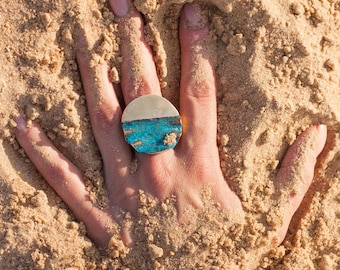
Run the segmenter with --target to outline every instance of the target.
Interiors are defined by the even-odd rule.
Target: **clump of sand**
[[[211,29],[211,50],[215,55],[218,90],[218,139],[222,169],[231,187],[239,196],[247,213],[247,224],[240,226],[217,213],[209,205],[185,231],[180,231],[173,221],[176,217],[171,199],[161,205],[141,194],[142,206],[138,222],[132,225],[141,238],[134,253],[126,249],[115,237],[109,245],[116,251],[99,249],[87,238],[84,225],[76,221],[69,209],[45,182],[25,155],[13,136],[13,121],[10,117],[21,111],[31,120],[38,121],[55,145],[84,172],[86,183],[94,199],[99,203],[105,202],[101,158],[92,133],[83,91],[75,59],[73,36],[76,31],[84,31],[90,48],[96,56],[97,61],[109,61],[111,68],[111,81],[119,83],[120,56],[116,25],[106,1],[27,1],[21,2],[10,0],[0,2],[1,51],[0,56],[0,116],[1,159],[0,168],[0,268],[11,269],[107,269],[124,268],[137,269],[141,266],[158,269],[184,268],[241,269],[261,268],[272,269],[335,269],[339,267],[340,161],[340,3],[336,1],[297,0],[293,1],[256,1],[204,0],[198,1],[209,18]],[[271,199],[274,177],[286,150],[300,132],[312,124],[327,123],[329,132],[326,146],[318,161],[314,181],[299,210],[294,217],[284,243],[261,257],[256,257],[256,247],[263,247],[270,233]],[[147,39],[152,46],[164,96],[177,105],[179,96],[180,60],[178,37],[178,20],[184,0],[159,1],[154,0],[138,1],[134,4],[144,14]]]

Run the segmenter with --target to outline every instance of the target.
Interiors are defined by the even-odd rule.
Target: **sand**
[[[93,136],[74,53],[73,34],[81,29],[86,32],[90,47],[96,55],[98,61],[108,61],[111,67],[111,81],[119,83],[120,59],[116,25],[105,0],[73,1],[28,0],[24,1],[0,1],[0,102],[0,193],[0,269],[340,269],[340,123],[340,2],[331,0],[261,1],[200,0],[211,24],[211,48],[216,62],[218,114],[218,140],[222,169],[229,184],[241,199],[247,214],[246,226],[240,226],[218,213],[208,202],[204,212],[195,213],[197,220],[184,230],[175,225],[176,214],[171,199],[161,204],[141,194],[142,205],[137,222],[131,225],[140,237],[135,251],[130,251],[114,236],[108,249],[98,248],[87,238],[85,226],[77,221],[72,213],[44,180],[19,146],[13,134],[14,123],[12,117],[20,111],[25,113],[28,119],[38,121],[55,145],[84,172],[86,183],[94,200],[104,205],[103,170],[99,151]],[[327,145],[318,160],[313,183],[291,224],[285,241],[278,247],[266,252],[259,252],[270,234],[272,205],[273,181],[285,152],[296,136],[310,125],[321,123],[328,125]],[[178,37],[178,18],[185,0],[137,0],[134,5],[143,13],[146,23],[145,32],[154,52],[163,95],[177,106],[179,97],[180,59]]]

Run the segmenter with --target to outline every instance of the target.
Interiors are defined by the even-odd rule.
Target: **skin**
[[[190,206],[197,208],[204,207],[200,195],[203,188],[210,185],[212,193],[212,199],[227,212],[243,217],[244,213],[240,199],[229,187],[221,171],[216,136],[217,124],[215,75],[211,59],[205,48],[204,41],[210,31],[207,23],[200,24],[201,20],[197,6],[185,4],[180,20],[181,66],[182,70],[180,92],[180,110],[183,120],[183,134],[179,143],[174,149],[153,155],[134,153],[124,139],[120,122],[122,111],[115,90],[108,77],[108,67],[104,64],[90,68],[89,57],[83,37],[78,37],[76,55],[85,93],[94,134],[103,159],[106,186],[110,205],[107,209],[101,209],[92,203],[84,184],[82,172],[53,145],[37,123],[27,128],[23,115],[17,118],[16,138],[34,164],[46,180],[71,209],[79,220],[83,221],[86,226],[89,237],[99,245],[107,245],[111,235],[106,226],[112,221],[122,225],[121,209],[136,214],[138,207],[139,189],[162,201],[172,195],[176,196],[179,221],[185,223],[188,219],[186,209]],[[121,40],[122,65],[121,70],[121,86],[125,104],[144,94],[161,94],[157,73],[150,48],[144,39],[142,17],[130,3],[120,0],[110,0],[111,7],[117,18],[119,33]],[[285,210],[282,226],[278,230],[279,237],[274,245],[281,243],[284,238],[293,215],[299,206],[313,179],[315,163],[326,142],[326,126],[321,125],[310,127],[300,135],[288,150],[284,158],[275,183],[277,198],[282,197],[283,191],[289,190],[294,181],[301,181],[300,189],[296,192],[288,192],[282,203]],[[133,239],[126,231],[122,230],[122,238],[126,245],[133,245]],[[138,160],[139,166],[136,172],[130,173],[130,165],[134,158]],[[316,137],[313,146],[305,143],[311,136]],[[297,160],[303,160],[302,165],[297,165]]]

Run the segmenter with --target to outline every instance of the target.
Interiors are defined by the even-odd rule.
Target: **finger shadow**
[[[65,3],[64,9],[52,3],[37,1],[23,1],[27,8],[35,14],[34,18],[23,21],[19,28],[23,35],[29,36],[23,40],[22,48],[14,58],[14,64],[20,73],[22,81],[26,84],[25,93],[17,97],[16,106],[27,118],[38,122],[55,146],[84,173],[89,184],[99,189],[104,184],[99,179],[98,175],[103,175],[101,156],[93,134],[86,105],[86,101],[76,60],[75,53],[76,46],[75,41],[76,35],[80,33],[86,36],[85,29],[78,20],[77,12],[79,8],[76,3]],[[38,173],[26,174],[27,171],[37,172],[34,167],[27,159],[27,164],[21,159],[22,164],[13,162],[18,159],[18,153],[12,149],[8,142],[4,142],[4,147],[7,154],[13,158],[12,166],[20,173],[23,180],[38,190],[40,189],[49,190],[46,183]],[[103,39],[97,39],[92,48],[85,44],[89,51],[93,52],[101,46]],[[41,32],[40,37],[36,40],[32,40],[32,36],[37,32]],[[51,195],[52,200],[57,196]],[[49,16],[53,17],[50,22]]]
[[[11,195],[13,192],[11,185],[9,184],[9,180],[7,175],[2,174],[0,177],[0,189],[1,193],[0,200],[0,206],[1,214],[0,227],[4,227],[6,223],[11,223],[14,217],[14,214],[12,210],[9,206],[10,205]],[[2,241],[4,241],[6,234],[6,229],[2,229],[1,231],[0,229],[0,246],[3,247]]]
[[[53,5],[40,2],[25,2],[28,8],[38,14],[34,19],[34,23],[29,20],[23,22],[20,27],[21,31],[39,31],[51,41],[50,47],[28,46],[15,57],[15,64],[21,74],[22,78],[26,85],[26,93],[17,98],[17,107],[29,119],[38,121],[48,136],[62,153],[71,160],[75,160],[75,165],[84,171],[89,168],[96,170],[101,170],[100,154],[93,135],[82,84],[76,61],[74,40],[76,35],[85,34],[84,27],[80,25],[76,16],[72,17],[68,11],[61,13],[55,20],[62,21],[57,28],[51,28],[44,20],[46,14],[50,14],[53,9]],[[90,50],[94,52],[100,45],[102,40],[98,40]]]

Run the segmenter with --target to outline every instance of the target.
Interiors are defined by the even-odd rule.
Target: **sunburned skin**
[[[190,220],[187,209],[191,207],[200,209],[204,207],[201,195],[204,188],[210,186],[211,198],[229,217],[236,216],[242,219],[245,215],[240,198],[230,188],[222,173],[216,141],[217,124],[215,75],[213,65],[205,47],[205,40],[209,33],[209,26],[201,16],[197,5],[186,4],[182,12],[179,29],[181,46],[182,70],[180,92],[180,112],[183,119],[183,135],[176,148],[154,155],[147,155],[133,152],[125,140],[121,125],[122,110],[113,86],[109,81],[107,64],[91,66],[84,38],[78,38],[77,50],[76,54],[94,134],[103,159],[109,203],[107,209],[101,209],[92,202],[83,180],[83,173],[54,146],[36,122],[29,127],[22,115],[17,118],[16,138],[34,164],[46,180],[76,215],[86,226],[88,236],[99,245],[107,246],[113,233],[111,229],[117,224],[122,228],[121,237],[126,246],[133,247],[136,237],[133,233],[124,228],[124,219],[121,211],[128,212],[133,216],[137,215],[140,204],[140,191],[163,202],[168,198],[176,198],[177,219],[184,224]],[[325,145],[327,132],[326,125],[317,125],[306,129],[289,148],[279,170],[275,183],[275,198],[280,201],[280,206],[283,212],[277,227],[277,236],[267,248],[279,245],[285,237],[292,216],[300,204],[313,178],[316,159]],[[110,0],[110,4],[116,15],[121,43],[122,62],[121,71],[121,84],[125,105],[141,95],[150,94],[161,95],[157,74],[150,48],[144,39],[142,18],[133,5],[125,0]],[[131,172],[131,163],[135,164],[137,159],[138,168]]]

